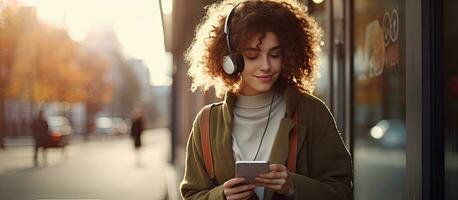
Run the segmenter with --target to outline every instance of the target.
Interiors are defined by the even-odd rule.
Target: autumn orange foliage
[[[111,81],[102,78],[110,71],[111,63],[103,57],[88,53],[76,42],[71,39],[65,30],[49,26],[37,20],[36,13],[33,8],[19,7],[6,7],[0,15],[0,98],[26,99],[36,102],[56,101],[63,102],[83,102],[87,101],[101,103],[107,103],[111,101],[112,87]]]

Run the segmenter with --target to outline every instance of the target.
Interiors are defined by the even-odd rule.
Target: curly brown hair
[[[283,88],[287,85],[293,85],[300,91],[304,93],[312,93],[315,85],[318,55],[320,49],[321,31],[316,22],[307,12],[307,7],[294,0],[225,0],[206,7],[207,11],[201,22],[197,27],[195,37],[191,45],[185,54],[185,60],[190,66],[188,74],[193,80],[191,88],[193,92],[200,88],[205,92],[213,86],[217,97],[222,97],[226,91],[237,93],[240,88],[241,78],[240,74],[230,75],[225,73],[222,67],[223,57],[228,54],[224,29],[226,17],[234,6],[238,5],[231,19],[230,36],[232,51],[240,54],[252,37],[269,32],[276,33],[282,49],[282,68],[281,75],[276,85]]]

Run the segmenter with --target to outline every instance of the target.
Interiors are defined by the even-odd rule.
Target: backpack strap
[[[295,173],[296,171],[297,150],[297,144],[298,136],[297,132],[298,120],[297,111],[296,111],[293,118],[294,118],[295,125],[291,131],[289,140],[290,144],[289,147],[289,151],[287,163],[287,167],[289,171]]]
[[[201,138],[202,152],[206,170],[209,178],[214,180],[214,173],[213,162],[211,146],[210,137],[210,112],[213,105],[214,104],[210,104],[203,107],[202,116],[200,122],[200,130]]]

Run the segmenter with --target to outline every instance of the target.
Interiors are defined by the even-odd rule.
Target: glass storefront
[[[321,77],[317,84],[316,94],[328,104],[334,115],[339,128],[351,136],[351,140],[345,137],[345,141],[352,151],[354,162],[354,200],[411,199],[440,197],[447,200],[458,199],[458,130],[458,57],[454,55],[458,50],[458,12],[455,11],[458,6],[458,2],[451,0],[443,0],[439,1],[427,0],[422,3],[414,1],[396,0],[375,1],[359,0],[341,0],[325,1],[317,4],[310,0],[308,4],[314,16],[324,31],[320,70]],[[443,107],[435,106],[434,99],[442,99],[442,96],[432,97],[427,94],[437,94],[434,82],[442,78],[433,73],[437,66],[443,67]],[[443,131],[432,128],[437,122],[431,118],[436,112],[443,113]],[[436,46],[442,48],[437,61],[435,60]],[[439,19],[443,24],[436,31],[434,22]],[[406,145],[406,131],[409,131],[410,149]],[[347,109],[345,100],[349,94],[351,106]],[[437,158],[437,152],[444,153],[444,160]],[[443,144],[436,141],[439,137],[441,141],[444,133]],[[433,40],[438,32],[440,40]],[[345,79],[351,79],[351,84],[347,85]],[[351,61],[346,55],[351,52]],[[438,150],[434,147],[443,148],[444,152]],[[409,117],[409,127],[405,122]],[[412,43],[419,44],[415,49]],[[405,103],[410,97],[409,106]],[[352,71],[346,74],[350,66]],[[438,10],[434,5],[441,5]],[[350,14],[352,19],[346,19]],[[351,39],[347,40],[346,33]],[[442,13],[440,17],[435,13]]]
[[[354,45],[353,58],[354,66],[353,77],[354,83],[353,88],[354,94],[353,109],[353,131],[354,144],[353,148],[354,164],[354,199],[359,200],[382,200],[389,199],[394,200],[407,199],[406,178],[406,165],[405,92],[405,63],[403,57],[404,45],[403,41],[404,33],[402,29],[403,1],[396,0],[376,1],[354,0],[354,20],[353,37]]]

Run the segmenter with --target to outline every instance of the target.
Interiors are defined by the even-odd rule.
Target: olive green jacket
[[[352,185],[352,169],[351,156],[345,147],[336,127],[334,119],[323,102],[313,96],[304,94],[291,87],[284,92],[286,104],[286,117],[282,119],[273,148],[269,162],[286,165],[289,148],[289,134],[295,123],[292,118],[294,112],[298,110],[298,150],[296,172],[291,174],[295,187],[295,199],[306,200],[348,200],[352,199],[351,189]],[[200,135],[200,122],[202,110],[196,117],[187,144],[185,171],[180,187],[183,198],[188,199],[225,199],[223,193],[223,183],[235,177],[235,164],[232,147],[231,125],[233,118],[233,109],[236,99],[236,95],[227,93],[223,102],[218,103],[211,109],[210,120],[210,139],[213,157],[215,180],[210,180],[207,175],[202,154]],[[281,199],[284,197],[267,188],[263,199]]]

